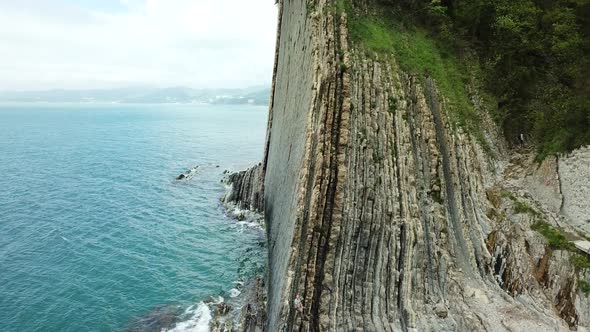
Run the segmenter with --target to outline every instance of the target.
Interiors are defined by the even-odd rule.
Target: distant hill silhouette
[[[80,90],[56,90],[34,91],[0,91],[0,102],[69,102],[92,103],[185,103],[237,104],[268,105],[270,97],[270,87],[258,87],[244,89],[195,89],[184,87],[156,88],[127,88]]]

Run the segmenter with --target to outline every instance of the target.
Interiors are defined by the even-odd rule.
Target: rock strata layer
[[[572,262],[582,257],[564,241],[556,243],[552,236],[557,232],[575,240],[576,232],[559,218],[549,196],[547,203],[522,181],[527,176],[497,148],[494,160],[471,135],[451,124],[447,99],[438,90],[436,81],[427,75],[404,72],[396,63],[395,55],[381,58],[349,45],[346,14],[336,10],[337,1],[279,0],[279,30],[265,161],[260,165],[236,177],[232,182],[243,207],[265,208],[269,253],[267,331],[551,331],[588,328],[590,314],[587,294],[583,293],[586,271]],[[584,189],[565,189],[563,180],[554,197],[571,197],[572,211],[584,210],[590,194]],[[564,179],[588,172],[566,162],[554,161]],[[487,115],[476,97],[471,97],[475,108],[485,120]],[[484,121],[486,133],[498,133],[489,121]],[[498,147],[494,134],[488,134],[486,144]],[[568,158],[587,158],[586,152]],[[264,178],[264,184],[256,183],[259,176]]]
[[[264,194],[263,196],[264,181],[262,164],[258,164],[244,171],[229,173],[223,180],[229,187],[228,191],[222,199],[223,203],[234,204],[239,210],[247,210],[257,212],[262,212],[264,207]]]

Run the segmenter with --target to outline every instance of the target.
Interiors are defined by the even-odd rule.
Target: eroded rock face
[[[569,219],[574,226],[585,233],[590,234],[590,145],[575,151],[568,155],[559,158],[558,170],[561,183],[561,189],[563,197],[563,203],[560,211]]]
[[[558,157],[554,156],[548,156],[545,160],[538,165],[533,165],[529,160],[529,173],[526,179],[526,185],[528,189],[554,213],[559,213],[562,207],[563,197],[561,191],[560,177],[558,171]]]
[[[246,170],[233,173],[231,173],[224,178],[224,182],[230,186],[228,193],[221,199],[226,203],[235,204],[238,209],[258,212],[262,212],[264,208],[264,178],[262,164],[258,164]]]
[[[297,1],[281,1],[279,5],[279,30],[274,78],[265,162],[266,171],[265,180],[265,213],[269,255],[268,306],[268,331],[277,331],[278,326],[284,323],[283,319],[288,313],[289,304],[296,296],[291,297],[287,269],[290,264],[294,230],[299,227],[298,218],[306,209],[303,200],[307,193],[304,178],[309,177],[308,168],[312,130],[308,125],[311,121],[310,106],[322,101],[315,96],[319,90],[326,90],[327,86],[319,86],[317,76],[323,73],[331,75],[324,62],[319,60],[320,53],[329,53],[318,39],[327,40],[320,26],[326,23],[308,16],[306,0]]]
[[[588,299],[577,288],[582,273],[570,263],[572,251],[553,247],[532,227],[541,221],[558,228],[559,220],[519,182],[505,181],[501,162],[489,157],[474,138],[449,124],[449,107],[429,75],[415,76],[400,70],[394,58],[378,59],[348,45],[346,14],[335,14],[333,1],[317,1],[292,0],[280,2],[280,27],[266,155],[265,159],[264,204],[269,244],[268,331],[556,331],[587,326]],[[503,149],[496,149],[499,160]]]
[[[590,234],[590,145],[574,151],[568,154],[548,157],[539,164],[531,162],[532,155],[526,164],[527,174],[524,183],[527,188],[550,212],[562,216],[562,220],[582,233]],[[526,165],[517,165],[522,169]]]

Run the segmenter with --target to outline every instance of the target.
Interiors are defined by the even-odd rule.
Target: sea
[[[205,303],[240,296],[236,285],[262,271],[266,263],[264,233],[261,227],[229,218],[219,200],[227,190],[222,181],[224,171],[244,169],[260,161],[263,153],[268,107],[245,105],[161,104],[157,105],[28,103],[24,104],[0,104],[0,331],[208,331],[212,313]],[[192,168],[191,177],[181,180],[175,179]]]

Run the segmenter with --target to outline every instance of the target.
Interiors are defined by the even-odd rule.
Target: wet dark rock
[[[266,295],[264,279],[259,275],[254,281],[250,282],[248,286],[246,286],[245,296],[247,299],[247,304],[242,307],[240,319],[242,331],[264,331],[264,328],[267,316],[266,315]]]
[[[221,316],[223,316],[227,314],[232,310],[232,306],[223,302],[217,306],[216,313],[216,315]]]
[[[258,212],[262,212],[264,207],[264,196],[263,191],[264,181],[263,168],[261,164],[259,164],[244,171],[231,173],[228,170],[224,182],[231,186],[230,190],[222,200],[226,203],[230,203],[235,204],[237,208]]]
[[[195,175],[196,175],[199,168],[198,164],[197,166],[193,167],[194,168],[189,169],[185,172],[176,177],[176,180],[188,180],[194,176]]]
[[[177,306],[159,306],[152,311],[144,315],[135,318],[124,330],[124,332],[159,332],[173,327],[177,323],[182,312],[181,308]]]

